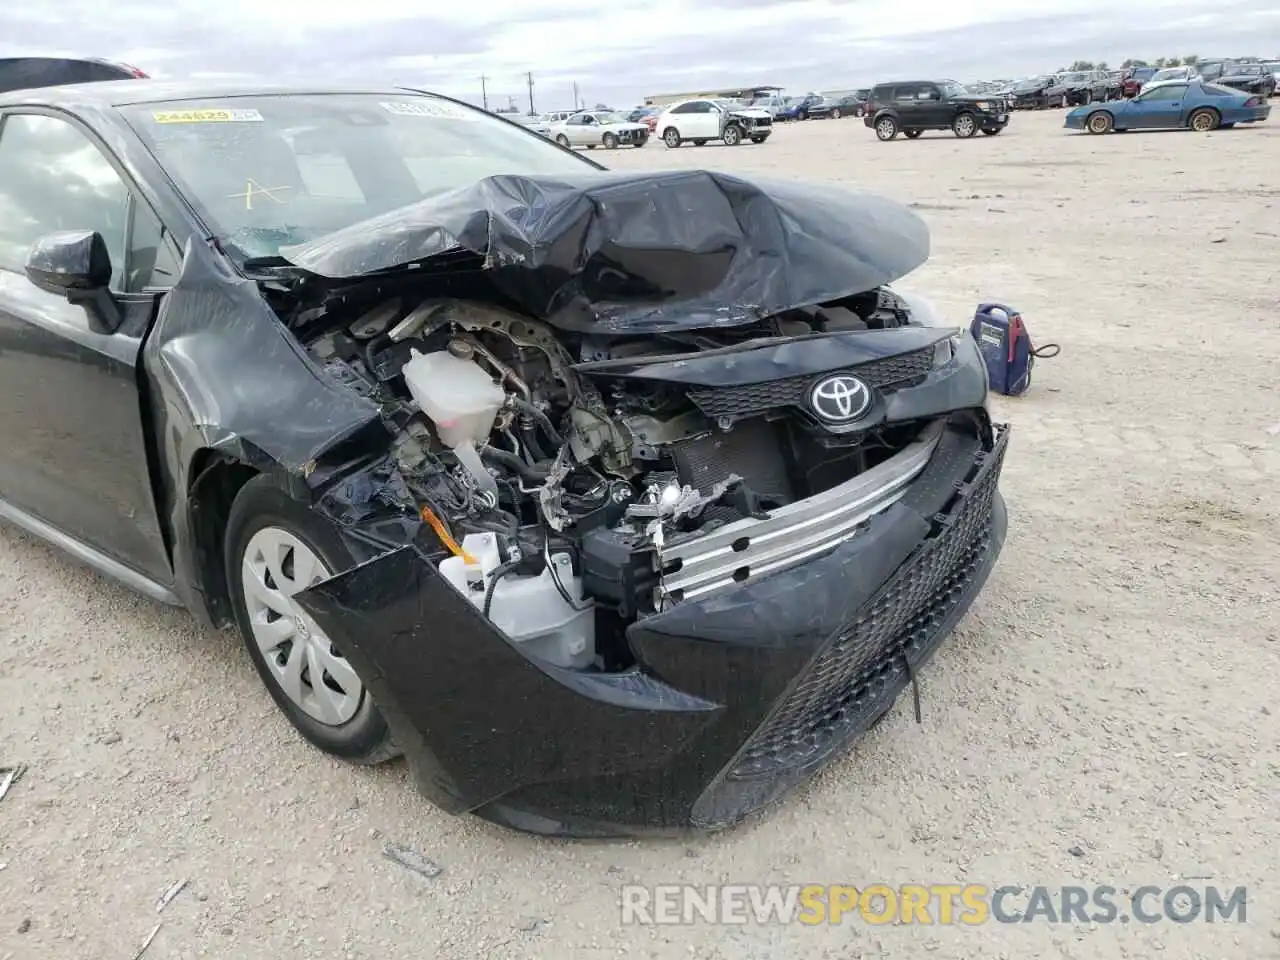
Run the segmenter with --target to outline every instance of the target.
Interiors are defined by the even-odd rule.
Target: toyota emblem
[[[861,417],[872,404],[871,391],[865,383],[856,377],[845,375],[833,375],[818,381],[810,392],[810,405],[817,416],[823,420],[832,423],[845,423]]]

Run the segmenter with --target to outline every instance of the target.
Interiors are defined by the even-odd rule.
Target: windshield
[[[1185,74],[1184,68],[1172,68],[1158,71],[1151,79],[1157,81],[1171,79],[1181,79]]]
[[[611,112],[603,112],[593,114],[599,124],[616,124],[629,123],[628,117],[624,114]]]
[[[1018,82],[1013,88],[1016,91],[1028,91],[1037,89],[1045,84],[1049,78],[1041,77]]]
[[[1067,73],[1063,78],[1064,82],[1081,82],[1089,79],[1089,75],[1084,72]]]
[[[487,113],[440,98],[402,93],[378,95],[356,94],[260,96],[203,101],[159,102],[126,107],[123,114],[228,251],[241,259],[276,256],[281,247],[305,242],[380,214],[493,175],[581,175],[585,162],[528,130]]]

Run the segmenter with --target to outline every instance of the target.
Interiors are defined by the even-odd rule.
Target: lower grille
[[[937,630],[964,599],[990,544],[992,507],[1005,449],[1004,436],[988,456],[977,477],[946,517],[939,520],[942,529],[907,560],[846,629],[831,640],[790,695],[758,731],[729,776],[741,779],[757,778],[822,757],[851,733],[866,727],[885,706],[884,694],[907,669],[904,659],[919,663],[941,638]]]
[[[933,351],[932,347],[866,363],[844,370],[834,370],[821,373],[766,382],[689,392],[689,398],[707,417],[734,419],[784,407],[804,408],[810,387],[818,380],[837,373],[847,373],[857,376],[873,388],[890,391],[907,387],[919,382],[932,369]]]

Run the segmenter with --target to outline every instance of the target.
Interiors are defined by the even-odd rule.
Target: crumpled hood
[[[495,286],[531,315],[570,331],[629,333],[739,325],[792,308],[830,301],[875,288],[905,275],[928,259],[929,233],[921,217],[896,201],[831,185],[760,179],[753,181],[709,171],[622,173],[586,169],[574,177],[495,175],[280,252],[290,262],[317,275],[337,279],[357,278],[460,250],[479,254]]]
[[[756,119],[771,119],[772,115],[766,110],[762,108],[748,107],[730,110],[731,115],[745,118]]]

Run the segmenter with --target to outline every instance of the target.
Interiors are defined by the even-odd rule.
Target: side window
[[[673,114],[685,114],[692,113],[694,104],[690,103],[683,103],[676,107],[670,111]]]
[[[895,89],[895,100],[900,102],[911,101],[915,101],[919,96],[921,89],[920,84],[899,84]]]
[[[31,244],[43,235],[66,230],[95,230],[103,235],[115,273],[112,286],[119,289],[123,270],[128,211],[128,189],[104,155],[76,128],[62,119],[39,115],[16,114],[5,117],[0,128],[0,245],[0,268],[22,273]]]
[[[1150,101],[1168,101],[1181,100],[1186,91],[1186,86],[1182,85],[1170,85],[1172,86],[1159,87],[1151,91],[1149,95],[1143,99]]]
[[[137,292],[149,286],[171,286],[180,267],[161,225],[149,207],[131,197],[129,189],[103,153],[76,127],[60,118],[30,114],[12,114],[0,122],[0,269],[22,273],[31,244],[43,235],[64,230],[95,230],[104,237],[113,268],[111,288],[119,292]]]
[[[942,97],[941,91],[935,85],[929,84],[925,84],[920,86],[917,99],[924,101],[940,100]]]

